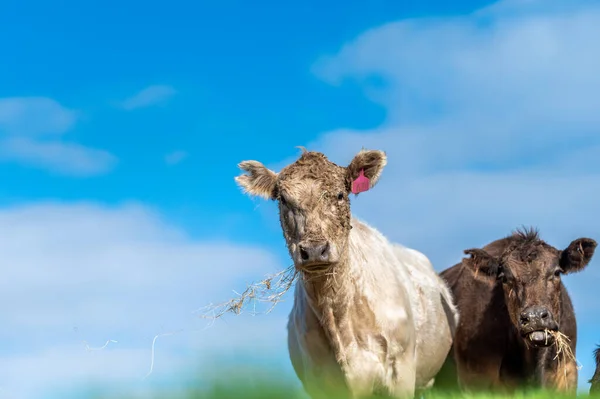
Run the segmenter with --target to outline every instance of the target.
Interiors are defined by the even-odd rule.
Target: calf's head
[[[508,244],[500,256],[493,256],[482,249],[470,249],[463,251],[471,257],[463,259],[463,264],[472,270],[478,278],[486,279],[491,283],[501,284],[504,295],[504,300],[512,323],[525,341],[533,346],[540,347],[551,345],[554,341],[551,334],[546,334],[546,330],[555,331],[560,329],[561,307],[561,275],[582,271],[588,265],[594,253],[597,243],[589,238],[580,238],[572,241],[566,249],[559,250],[542,241],[535,230],[519,231],[506,238]]]
[[[300,270],[309,272],[322,271],[341,261],[348,243],[351,226],[351,218],[349,194],[368,190],[376,184],[387,161],[385,152],[361,150],[353,159],[347,167],[341,167],[331,162],[321,153],[304,151],[298,160],[282,169],[278,174],[256,161],[243,161],[238,166],[247,173],[237,176],[235,180],[247,194],[278,201],[281,225],[288,249],[296,267]]]

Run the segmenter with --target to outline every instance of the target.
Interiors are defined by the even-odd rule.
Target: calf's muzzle
[[[300,243],[298,247],[300,254],[300,263],[298,266],[320,265],[329,263],[331,254],[329,242],[325,241],[313,241],[307,242]]]
[[[522,337],[536,346],[546,346],[553,343],[554,339],[552,335],[547,334],[546,330],[554,331],[558,330],[558,326],[551,313],[550,310],[542,306],[535,306],[525,309],[520,315],[520,321],[519,325]]]

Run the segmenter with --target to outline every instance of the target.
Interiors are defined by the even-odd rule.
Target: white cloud
[[[322,58],[315,66],[315,71],[328,82],[342,85],[348,78],[364,82],[368,96],[388,106],[388,124],[406,129],[405,135],[416,136],[421,143],[439,142],[440,146],[431,146],[435,154],[459,163],[465,156],[481,160],[506,160],[513,156],[528,156],[531,152],[560,151],[559,147],[578,141],[580,148],[600,141],[595,129],[600,124],[599,99],[600,78],[596,72],[600,67],[600,51],[594,39],[600,35],[600,6],[575,7],[559,13],[495,14],[491,10],[462,17],[435,19],[417,19],[395,22],[370,30],[342,48],[337,55]],[[386,84],[374,86],[372,76],[381,77]]]
[[[176,90],[172,87],[167,85],[152,85],[142,90],[124,101],[121,105],[124,110],[132,110],[166,103],[166,101],[176,94]]]
[[[0,98],[0,161],[7,162],[12,162],[31,167],[45,169],[53,173],[75,177],[84,177],[103,174],[111,170],[116,164],[116,157],[104,150],[96,149],[73,143],[65,142],[62,136],[74,127],[79,116],[79,112],[66,108],[51,98],[37,97],[15,97],[13,98]]]
[[[589,2],[552,2],[548,8],[535,0],[502,2],[466,16],[402,20],[371,29],[343,46],[338,53],[321,58],[314,66],[314,72],[331,85],[342,85],[350,79],[361,83],[367,96],[386,107],[388,114],[384,125],[368,131],[339,130],[325,133],[306,147],[324,152],[334,161],[345,165],[361,147],[383,149],[388,153],[388,165],[377,188],[353,200],[353,212],[376,226],[392,239],[422,251],[431,258],[437,270],[445,269],[461,259],[463,249],[481,245],[503,236],[521,225],[538,225],[544,238],[559,249],[581,235],[600,240],[600,214],[594,211],[600,192],[600,112],[600,74],[600,49],[595,40],[600,34],[600,6]],[[600,277],[600,257],[599,253],[584,273],[565,278],[577,310],[579,329],[578,358],[584,367],[580,373],[580,386],[585,389],[594,369],[591,353],[598,338],[595,329],[599,308],[593,276]]]
[[[184,161],[189,155],[186,151],[181,150],[177,150],[170,153],[165,156],[165,162],[169,165],[175,165],[180,163]]]
[[[0,160],[11,161],[25,165],[42,168],[55,173],[68,176],[81,177],[93,176],[106,173],[116,165],[117,161],[116,157],[106,151],[86,147],[78,144],[59,141],[53,141],[49,142],[32,140],[27,138],[11,138],[0,142]]]
[[[155,382],[179,376],[218,355],[232,358],[241,353],[285,353],[284,319],[278,313],[255,317],[233,316],[219,320],[210,328],[203,331],[209,321],[197,318],[193,311],[211,302],[232,298],[232,289],[242,290],[246,284],[282,267],[275,257],[262,249],[228,242],[196,241],[163,220],[155,212],[138,204],[109,207],[86,203],[74,204],[44,203],[0,209],[0,250],[5,268],[0,284],[0,313],[4,316],[0,337],[4,349],[0,350],[0,387],[3,397],[32,398],[50,394],[57,389],[71,389],[93,382],[106,386],[108,382],[147,389]],[[180,334],[157,339],[154,374],[142,381],[150,366],[152,339],[156,334],[181,330]],[[102,346],[108,339],[117,340],[101,351],[86,352],[83,340],[93,347]],[[283,337],[273,341],[273,335]]]
[[[0,134],[33,136],[46,135],[61,135],[73,127],[77,118],[77,112],[64,107],[53,99],[41,97],[16,97],[12,98],[0,98]]]

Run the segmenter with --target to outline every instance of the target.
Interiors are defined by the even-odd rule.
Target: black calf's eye
[[[337,195],[337,199],[341,201],[342,200],[344,199],[344,196],[342,192],[341,192]]]
[[[501,282],[505,284],[508,280],[504,271],[501,265],[498,269],[497,279],[501,281]]]

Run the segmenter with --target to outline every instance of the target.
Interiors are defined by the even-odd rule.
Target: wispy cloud
[[[345,165],[361,147],[384,149],[390,159],[380,183],[374,190],[353,201],[353,211],[379,228],[391,238],[422,251],[430,257],[437,270],[445,269],[461,259],[463,249],[485,244],[524,224],[539,226],[543,238],[562,249],[574,238],[586,235],[600,240],[600,214],[593,211],[600,193],[600,113],[600,74],[600,50],[594,39],[600,36],[600,7],[588,2],[552,3],[552,7],[542,7],[541,1],[504,1],[466,16],[396,21],[367,31],[342,47],[337,53],[320,59],[314,66],[314,73],[333,85],[342,85],[350,80],[361,83],[368,98],[386,106],[388,117],[385,124],[368,131],[339,130],[326,133],[306,147],[323,151],[335,161]],[[598,309],[593,281],[599,276],[599,255],[582,274],[565,277],[577,310],[579,329],[578,357],[583,366],[579,380],[583,388],[593,372],[592,350],[597,339],[595,328]]]
[[[106,151],[87,147],[79,144],[66,142],[63,136],[76,125],[78,112],[65,107],[53,99],[41,97],[0,98],[0,161],[17,163],[26,166],[48,170],[53,173],[75,177],[85,177],[103,174],[111,170],[117,163],[116,157]]]
[[[54,173],[74,177],[85,177],[103,174],[111,170],[117,163],[117,158],[113,155],[106,151],[90,148],[77,144],[58,141],[38,141],[27,138],[11,138],[0,142],[0,160],[11,161],[24,165],[42,168]]]
[[[16,97],[12,98],[0,98],[0,134],[15,135],[37,136],[42,135],[61,135],[70,129],[75,125],[77,118],[77,112],[64,107],[53,99],[41,97]]]
[[[243,290],[246,282],[255,280],[280,268],[277,258],[262,249],[223,241],[197,241],[168,223],[152,210],[138,204],[107,207],[90,203],[65,204],[45,203],[0,209],[0,252],[7,267],[0,282],[0,311],[3,316],[3,327],[0,334],[4,349],[0,361],[0,396],[26,398],[49,397],[57,389],[66,390],[92,382],[105,386],[124,383],[129,387],[152,387],[155,380],[159,382],[176,374],[196,371],[199,361],[224,356],[234,357],[242,352],[258,354],[262,351],[285,351],[285,340],[273,342],[271,335],[274,326],[283,326],[285,321],[275,315],[268,318],[233,316],[206,329],[210,321],[198,318],[194,311],[212,302],[231,298],[232,289]],[[153,374],[142,380],[150,370],[152,341],[156,334],[179,332],[157,339]],[[100,351],[87,351],[85,346],[101,347],[109,340],[115,340]],[[238,333],[242,325],[245,332],[243,336]],[[246,345],[250,338],[252,347]]]
[[[173,165],[178,164],[184,161],[189,155],[186,151],[181,150],[177,150],[165,155],[165,162],[169,165]]]
[[[133,96],[123,101],[121,105],[124,110],[132,110],[166,103],[170,98],[176,94],[176,90],[172,87],[167,85],[152,85],[142,90]]]

